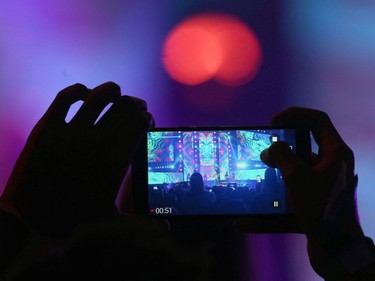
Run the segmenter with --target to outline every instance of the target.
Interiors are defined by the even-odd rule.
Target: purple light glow
[[[309,264],[306,248],[306,240],[304,236],[299,234],[275,235],[259,234],[255,235],[248,235],[247,242],[247,247],[251,263],[250,275],[247,280],[264,281],[273,280],[271,281],[300,280],[316,281],[321,280],[313,270]]]
[[[21,136],[21,142],[25,141],[30,130],[46,110],[58,91],[72,84],[79,82],[92,88],[106,81],[114,81],[122,87],[124,94],[134,95],[147,100],[149,108],[161,123],[168,117],[164,106],[168,106],[165,87],[160,76],[160,51],[158,47],[160,35],[160,26],[164,26],[165,12],[159,4],[152,1],[133,2],[129,1],[108,1],[104,4],[100,1],[31,1],[24,1],[16,3],[7,1],[1,3],[0,33],[1,37],[0,54],[2,63],[0,67],[0,104],[0,120],[15,119],[20,124],[14,128]],[[4,186],[9,170],[0,170],[0,193]],[[10,159],[1,153],[2,162],[14,163],[14,158]],[[0,127],[0,135],[7,135],[7,131]],[[163,102],[163,106],[159,106],[161,98]]]
[[[365,232],[375,238],[375,211],[372,169],[375,165],[375,120],[373,109],[375,103],[373,71],[375,64],[375,58],[372,53],[375,45],[375,23],[373,15],[375,8],[368,0],[364,3],[347,1],[328,4],[323,1],[289,1],[285,5],[283,42],[293,58],[288,61],[288,73],[286,83],[279,85],[280,70],[274,61],[281,55],[277,52],[267,53],[266,46],[274,48],[277,43],[271,35],[273,14],[267,10],[260,18],[251,19],[264,29],[265,33],[259,37],[265,47],[264,64],[254,84],[247,88],[229,89],[208,83],[195,89],[172,84],[161,66],[162,43],[169,30],[183,17],[193,10],[187,6],[201,1],[150,0],[138,1],[109,0],[55,1],[39,0],[31,1],[0,1],[0,193],[31,129],[48,107],[58,91],[79,81],[91,88],[106,81],[113,81],[121,85],[124,93],[146,99],[150,111],[155,115],[157,126],[216,125],[220,120],[227,125],[267,124],[270,116],[283,107],[291,105],[301,105],[326,110],[357,155],[357,169],[360,180],[360,188],[358,194],[359,208]],[[312,270],[307,259],[305,239],[302,235],[247,235],[248,260],[246,267],[250,269],[244,281],[313,281],[322,280]],[[233,1],[229,4],[232,11],[243,15],[254,10],[249,3],[254,1],[238,1],[243,4],[238,10],[233,9]],[[196,90],[202,95],[200,100],[196,98]]]
[[[289,45],[288,77],[289,104],[313,107],[327,112],[343,138],[353,150],[356,157],[356,171],[359,176],[359,184],[357,192],[358,208],[365,234],[375,238],[375,194],[373,172],[375,153],[375,117],[374,113],[375,97],[374,93],[375,85],[374,75],[375,61],[374,48],[375,50],[375,5],[371,2],[358,2],[347,1],[335,3],[325,1],[303,2],[296,0],[285,5],[285,16],[284,36],[288,39]]]

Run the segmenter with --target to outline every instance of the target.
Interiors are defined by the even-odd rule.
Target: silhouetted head
[[[194,192],[195,191],[203,191],[204,189],[204,183],[203,178],[201,174],[197,172],[196,172],[192,174],[190,178],[190,190]]]

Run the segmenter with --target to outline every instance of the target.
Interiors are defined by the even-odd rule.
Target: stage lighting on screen
[[[243,162],[238,162],[237,165],[238,168],[243,169],[247,167],[249,165],[247,163]]]

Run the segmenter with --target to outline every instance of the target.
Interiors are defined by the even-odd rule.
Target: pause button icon
[[[279,201],[278,200],[274,200],[273,202],[273,206],[274,208],[278,208],[279,206]]]

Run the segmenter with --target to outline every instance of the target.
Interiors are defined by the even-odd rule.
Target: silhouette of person
[[[191,175],[190,180],[190,189],[185,194],[182,200],[182,213],[185,214],[197,215],[212,214],[214,209],[214,198],[212,194],[204,189],[204,182],[203,178],[201,174],[196,172]]]
[[[275,213],[282,212],[282,208],[275,208],[273,204],[274,200],[282,200],[282,193],[281,186],[278,180],[275,168],[268,167],[265,171],[264,178],[264,182],[263,180],[261,190],[252,196],[249,208],[250,213]]]

